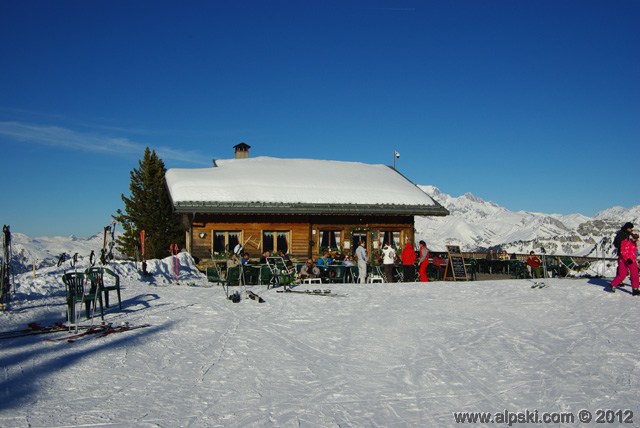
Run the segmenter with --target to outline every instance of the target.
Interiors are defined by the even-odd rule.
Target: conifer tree
[[[125,212],[119,209],[114,217],[122,226],[122,233],[116,240],[118,251],[131,257],[135,257],[136,249],[140,247],[140,231],[145,230],[145,259],[162,258],[169,256],[170,243],[177,243],[182,249],[185,239],[184,230],[180,220],[180,216],[174,213],[165,181],[166,168],[162,160],[151,150],[147,147],[144,153],[144,157],[139,163],[139,168],[134,168],[130,173],[130,198],[122,194],[121,197],[125,205]]]

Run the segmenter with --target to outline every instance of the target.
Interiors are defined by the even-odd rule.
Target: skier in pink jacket
[[[636,296],[640,295],[639,284],[639,274],[637,260],[637,245],[639,235],[633,232],[629,237],[621,242],[618,260],[618,273],[611,283],[610,291],[615,292],[616,288],[621,284],[628,274],[630,275],[632,288],[632,295]]]

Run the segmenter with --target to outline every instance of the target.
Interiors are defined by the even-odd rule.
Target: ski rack
[[[285,262],[282,257],[266,257],[267,265],[271,271],[272,275],[272,279],[270,282],[271,288],[282,286],[285,290],[289,290],[294,281],[295,277],[295,269],[291,269],[287,267]]]

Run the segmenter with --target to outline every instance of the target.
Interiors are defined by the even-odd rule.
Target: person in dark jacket
[[[630,222],[626,222],[616,234],[613,243],[618,255],[620,253],[620,249],[622,241],[623,241],[629,237],[633,231],[634,225]]]
[[[283,250],[279,250],[279,255],[283,260],[287,269],[291,270],[293,267],[293,263],[290,258],[288,254]]]
[[[267,258],[271,257],[270,251],[266,250],[265,250],[260,258],[260,264],[267,264]]]

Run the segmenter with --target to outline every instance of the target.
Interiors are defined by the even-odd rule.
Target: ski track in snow
[[[588,280],[550,279],[547,289],[531,289],[529,280],[514,280],[461,283],[334,285],[330,288],[349,296],[342,298],[280,293],[259,286],[249,287],[267,301],[261,304],[247,298],[243,287],[237,287],[244,299],[238,304],[228,300],[222,287],[159,286],[129,277],[123,283],[123,310],[114,305],[105,312],[105,320],[116,325],[125,321],[133,325],[149,323],[151,327],[69,343],[45,343],[41,335],[1,340],[0,362],[4,372],[0,385],[0,426],[32,427],[73,426],[129,426],[152,427],[199,426],[286,427],[364,426],[369,427],[454,426],[453,411],[483,411],[490,412],[536,410],[542,412],[629,408],[640,418],[637,349],[640,300],[621,291],[613,295],[603,292],[602,284]],[[33,320],[45,325],[59,320],[65,306],[63,293],[15,301],[11,312],[0,314],[4,331],[20,328]],[[204,286],[207,280],[196,276],[185,281]],[[46,335],[59,338],[64,332]]]

